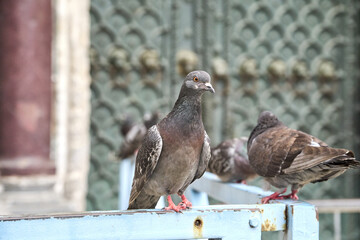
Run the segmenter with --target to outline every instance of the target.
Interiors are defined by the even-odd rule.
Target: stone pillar
[[[53,0],[54,18],[54,33],[53,46],[54,62],[53,66],[54,70],[54,92],[53,99],[54,103],[53,136],[53,155],[56,162],[56,182],[55,191],[63,195],[72,208],[78,211],[84,211],[86,206],[87,180],[90,160],[90,90],[89,48],[90,44],[90,0]]]
[[[51,52],[52,18],[51,0],[0,0],[0,121],[0,172],[1,176],[16,175],[55,174],[54,164],[50,159],[50,130],[51,108]]]

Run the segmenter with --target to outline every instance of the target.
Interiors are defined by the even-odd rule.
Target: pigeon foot
[[[167,198],[167,200],[169,204],[169,206],[164,208],[166,210],[172,210],[176,212],[181,212],[182,208],[183,209],[180,205],[179,207],[180,203],[177,207],[172,200],[170,195],[168,195]]]
[[[283,195],[284,198],[287,199],[289,198],[295,200],[299,200],[298,196],[295,194],[299,191],[297,190],[292,190],[292,192],[291,193],[287,195]]]
[[[192,207],[192,203],[188,200],[187,199],[184,194],[180,196],[182,200],[181,204],[180,202],[178,206],[180,206],[182,210],[183,209],[188,209]]]
[[[240,180],[239,182],[239,180],[235,183],[239,183],[242,184],[247,185],[247,181],[245,180]]]
[[[284,193],[285,193],[287,189],[286,188],[281,192],[276,192],[272,194],[269,196],[262,198],[261,202],[263,203],[261,204],[266,204],[271,200],[283,200],[284,198],[285,197],[280,195]]]

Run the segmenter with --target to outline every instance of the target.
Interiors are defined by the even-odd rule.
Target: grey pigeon
[[[272,185],[283,190],[262,199],[262,203],[267,203],[269,200],[289,198],[298,200],[298,198],[296,194],[300,188],[309,183],[321,182],[338,176],[344,173],[348,168],[360,168],[360,162],[356,160],[352,151],[345,149],[332,148],[322,141],[315,137],[303,132],[289,128],[282,123],[275,115],[268,111],[263,111],[258,118],[258,123],[251,133],[248,142],[248,154],[250,163],[258,174],[263,177]],[[286,191],[287,185],[291,185],[292,192],[287,195],[283,195]]]
[[[224,182],[240,182],[245,183],[246,180],[253,178],[257,176],[256,172],[254,171],[249,162],[247,154],[247,146],[246,148],[247,140],[246,136],[241,138],[235,138],[224,141],[215,147],[211,149],[211,158],[210,158],[207,171],[215,174]]]
[[[125,115],[125,119],[122,121],[120,131],[123,137],[125,137],[128,133],[136,124],[134,120],[131,116],[127,115]]]
[[[138,152],[136,160],[135,171],[129,203],[128,209],[143,209],[154,208],[162,195],[168,195],[167,199],[170,206],[164,209],[179,211],[188,208],[192,205],[183,194],[186,188],[195,180],[201,177],[205,171],[210,157],[210,149],[209,138],[204,128],[202,120],[201,101],[201,97],[205,91],[215,92],[210,82],[210,75],[203,71],[193,71],[187,75],[183,83],[177,100],[171,112],[157,124],[150,128],[147,133]],[[182,201],[177,207],[173,202],[170,195],[176,193],[181,197]]]
[[[156,111],[152,113],[146,113],[143,118],[143,122],[146,128],[148,129],[159,122],[160,118],[160,114],[161,115],[158,111]]]
[[[160,114],[157,112],[151,114],[149,113],[144,115],[143,122],[136,124],[134,120],[131,117],[127,116],[126,117],[122,124],[121,131],[122,135],[124,136],[124,140],[117,155],[120,159],[124,159],[134,155],[139,148],[149,128],[154,125],[159,121]]]

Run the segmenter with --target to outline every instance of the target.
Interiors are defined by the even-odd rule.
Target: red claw
[[[182,209],[184,209],[180,206],[176,206],[172,200],[171,196],[169,194],[167,197],[167,200],[169,204],[169,206],[164,208],[166,210],[174,210],[176,212],[181,212]]]
[[[284,198],[285,197],[280,195],[284,193],[285,193],[287,189],[285,189],[281,192],[276,192],[272,194],[269,196],[262,198],[262,204],[266,204],[271,200],[283,200]]]
[[[192,203],[188,200],[186,199],[185,195],[181,195],[182,202],[181,202],[176,206],[172,200],[171,196],[169,194],[167,197],[167,200],[169,204],[169,206],[164,208],[166,210],[174,210],[176,212],[181,212],[181,210],[190,209],[188,208],[192,207]]]
[[[294,200],[298,200],[299,199],[297,195],[295,194],[299,191],[297,190],[292,190],[292,192],[290,194],[282,196],[286,199],[287,198],[289,198]]]
[[[192,203],[188,200],[186,198],[184,194],[180,196],[182,200],[182,202],[178,205],[183,209],[187,209],[192,207]]]

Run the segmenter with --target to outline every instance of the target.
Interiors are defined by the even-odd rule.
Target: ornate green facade
[[[88,209],[117,209],[117,165],[110,157],[117,150],[122,140],[119,131],[119,124],[125,113],[140,118],[144,113],[158,110],[166,114],[176,99],[184,74],[194,69],[202,69],[211,73],[216,92],[215,96],[206,96],[204,106],[204,123],[214,145],[226,138],[249,135],[261,110],[271,110],[287,125],[315,135],[330,145],[352,149],[358,154],[359,138],[357,121],[359,112],[357,93],[359,77],[359,0],[334,1],[324,0],[291,0],[287,1],[273,0],[241,0],[200,0],[196,1],[142,0],[92,0],[91,5],[91,73],[92,77],[91,152],[91,166],[89,180]],[[303,198],[321,198],[360,197],[359,173],[349,171],[346,175],[334,180],[305,187],[299,195]]]

